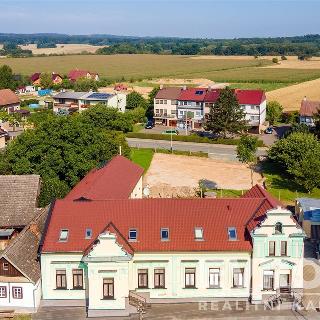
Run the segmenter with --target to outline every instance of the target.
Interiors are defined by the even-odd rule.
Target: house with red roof
[[[160,88],[160,89],[154,100],[154,112],[156,121],[167,126],[177,126],[181,128],[198,129],[202,127],[206,114],[210,113],[210,108],[214,105],[219,97],[221,89],[214,89],[210,87],[206,88],[189,88],[185,86],[182,88]],[[258,127],[264,124],[266,117],[266,97],[263,90],[245,90],[235,89],[234,92],[239,102],[245,113],[245,118],[249,126]]]
[[[315,116],[319,111],[320,113],[320,101],[315,101],[307,100],[307,96],[301,101],[301,105],[299,113],[299,123],[302,124],[306,124],[307,126],[314,127],[315,125]]]
[[[31,75],[30,80],[32,82],[33,86],[40,86],[41,84],[41,73],[38,72]],[[54,72],[53,71],[51,76],[52,78],[52,83],[55,84],[61,84],[63,80],[62,76]]]
[[[69,306],[83,306],[87,311],[89,317],[112,316],[126,316],[137,312],[137,307],[145,308],[149,304],[207,301],[214,301],[222,299],[262,303],[275,296],[303,288],[303,244],[304,232],[291,216],[290,212],[260,186],[255,186],[240,198],[198,199],[156,199],[132,197],[132,192],[143,171],[119,155],[102,168],[92,170],[65,198],[54,202],[51,207],[45,235],[40,246],[42,278],[42,305]]]
[[[16,93],[9,89],[0,89],[0,111],[5,111],[9,113],[20,109],[20,100]]]
[[[73,69],[75,70],[71,70],[68,75],[68,79],[73,82],[74,82],[82,78],[96,80],[94,81],[99,81],[99,74],[94,72],[92,72],[85,70]]]

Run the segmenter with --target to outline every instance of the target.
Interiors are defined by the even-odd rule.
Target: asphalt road
[[[172,141],[173,150],[196,152],[203,152],[208,153],[210,157],[221,159],[233,160],[233,161],[237,160],[236,155],[236,146],[230,145],[199,143]],[[161,140],[143,139],[131,138],[127,138],[127,141],[130,147],[143,148],[161,149],[165,149],[170,150],[170,141]],[[256,156],[261,156],[266,155],[266,148],[259,148]]]

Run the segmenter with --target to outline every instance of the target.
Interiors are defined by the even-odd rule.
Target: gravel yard
[[[204,179],[215,183],[219,189],[247,190],[251,188],[251,176],[250,169],[245,165],[240,163],[217,160],[206,158],[195,157],[175,155],[161,154],[155,153],[151,165],[144,178],[144,185],[149,185],[151,192],[151,197],[169,197],[174,196],[187,197],[194,196],[195,192],[198,187],[199,180]],[[261,184],[263,179],[260,173],[254,172],[253,178],[254,184],[258,183]]]

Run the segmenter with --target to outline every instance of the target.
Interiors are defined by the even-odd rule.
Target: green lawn
[[[291,177],[285,174],[283,170],[279,168],[276,164],[269,162],[264,162],[262,166],[263,173],[266,179],[266,183],[267,189],[271,194],[285,204],[289,205],[293,205],[296,198],[301,197],[311,197],[320,198],[320,189],[316,189],[310,194],[308,193],[295,183]]]
[[[220,198],[236,198],[240,197],[244,194],[246,190],[240,191],[242,190],[235,190],[222,189],[218,190],[212,190],[217,193],[217,197]]]
[[[154,153],[152,149],[143,149],[131,148],[131,160],[135,163],[139,165],[144,168],[144,172],[146,172],[148,169],[151,163],[153,157],[153,153]]]

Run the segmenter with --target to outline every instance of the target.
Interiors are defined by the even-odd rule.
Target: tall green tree
[[[51,88],[53,84],[52,79],[52,78],[51,74],[47,73],[42,73],[40,77],[40,83],[41,87],[46,89],[47,88]]]
[[[10,89],[14,90],[15,84],[14,82],[12,69],[7,65],[3,65],[1,66],[0,67],[0,89]]]
[[[77,91],[84,91],[84,92],[92,90],[92,91],[96,91],[98,90],[98,86],[96,81],[92,79],[83,78],[79,78],[74,84],[74,90]]]
[[[126,108],[129,109],[134,109],[140,107],[144,108],[145,110],[147,107],[148,103],[144,97],[140,94],[137,92],[134,91],[127,95],[127,104]]]
[[[40,196],[40,205],[43,206],[55,197],[62,197],[92,168],[105,161],[110,159],[119,152],[119,146],[122,146],[123,154],[129,156],[129,148],[122,133],[103,129],[84,123],[78,116],[73,117],[57,117],[51,118],[40,124],[33,130],[27,130],[8,145],[5,151],[3,162],[6,165],[0,166],[4,173],[19,174],[40,174],[43,181],[43,185],[42,192]]]
[[[270,124],[273,125],[280,121],[282,116],[283,110],[283,108],[279,102],[275,101],[271,101],[267,103],[266,116],[267,122],[268,120]]]
[[[310,192],[316,187],[320,187],[320,179],[319,175],[320,169],[320,143],[314,134],[296,132],[291,134],[287,137],[279,140],[269,149],[268,155],[270,159],[274,161],[295,179],[296,183]]]
[[[210,107],[210,111],[208,115],[205,124],[205,129],[214,133],[221,134],[224,138],[229,134],[238,134],[244,131],[246,128],[245,114],[238,101],[233,90],[228,87],[221,90],[219,97],[214,105]]]
[[[254,165],[256,164],[257,158],[256,154],[258,146],[258,139],[255,137],[248,135],[243,135],[240,139],[239,143],[237,146],[237,157],[239,161],[248,165],[251,171],[251,183],[253,187],[253,175]]]
[[[154,99],[159,91],[160,89],[160,88],[158,85],[156,88],[155,86],[149,94],[148,99],[148,107],[146,113],[146,117],[150,119],[151,118],[154,116]]]

